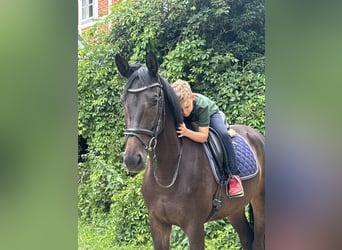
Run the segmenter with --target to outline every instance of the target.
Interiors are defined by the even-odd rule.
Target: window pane
[[[86,8],[82,7],[82,20],[86,19],[87,17],[86,12]]]
[[[87,5],[87,1],[86,0],[82,0],[82,7],[85,7]]]
[[[91,6],[89,6],[89,16],[87,17],[93,17],[93,7]]]

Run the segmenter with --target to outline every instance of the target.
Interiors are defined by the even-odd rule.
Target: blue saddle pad
[[[236,157],[237,164],[240,171],[240,176],[241,180],[246,180],[251,178],[255,176],[258,172],[258,167],[255,155],[249,145],[243,137],[238,134],[231,138],[235,149]],[[220,172],[219,167],[215,163],[214,159],[211,152],[205,143],[204,146],[206,152],[215,178],[218,184],[224,182],[225,184],[228,180],[228,177],[226,173]]]

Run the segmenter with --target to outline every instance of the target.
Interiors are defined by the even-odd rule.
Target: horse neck
[[[180,141],[177,135],[173,117],[169,109],[166,104],[165,111],[165,116],[164,127],[158,137],[158,141],[156,149],[156,154],[158,163],[158,167],[160,168],[165,166],[165,168],[170,169],[176,167],[180,151]]]

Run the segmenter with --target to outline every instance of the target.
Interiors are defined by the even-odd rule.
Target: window
[[[97,18],[97,2],[99,1],[95,0],[79,0],[79,11],[80,23],[83,24],[90,22],[92,22],[94,18]]]
[[[81,9],[82,8],[81,12],[82,14],[82,18],[80,19],[84,20],[91,19],[93,16],[94,11],[94,7],[93,0],[82,0],[82,5]]]

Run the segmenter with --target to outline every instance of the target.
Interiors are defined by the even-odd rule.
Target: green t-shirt
[[[209,126],[210,122],[210,118],[211,116],[219,111],[219,109],[215,102],[211,100],[207,97],[200,94],[194,93],[196,97],[194,101],[193,102],[193,110],[189,116],[190,121],[192,122],[196,122],[201,127],[205,127]]]

